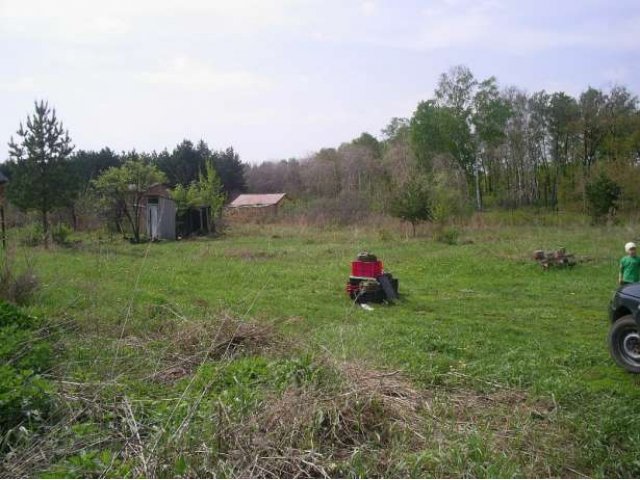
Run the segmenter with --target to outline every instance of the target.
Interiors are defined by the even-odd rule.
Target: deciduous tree
[[[205,207],[208,211],[207,221],[208,231],[212,233],[216,231],[216,227],[215,223],[222,210],[226,196],[224,192],[222,184],[212,162],[208,161],[205,166],[205,172],[200,172],[198,180],[186,186],[181,185],[177,185],[171,193],[172,198],[177,202],[178,211],[182,213],[191,208],[200,208]]]
[[[154,165],[150,163],[148,158],[131,152],[126,158],[122,166],[109,168],[93,182],[95,188],[111,212],[121,213],[128,222],[132,236],[132,240],[136,243],[140,243],[140,219],[143,206],[143,198],[151,186],[166,180],[165,175]]]

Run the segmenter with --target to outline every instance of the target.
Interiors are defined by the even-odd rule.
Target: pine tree
[[[48,247],[49,228],[48,215],[55,209],[69,204],[69,199],[74,195],[75,185],[70,176],[70,168],[68,157],[74,149],[68,133],[56,116],[55,109],[50,108],[46,101],[35,102],[35,113],[27,118],[26,127],[21,123],[17,134],[20,140],[14,141],[13,136],[9,143],[9,155],[15,166],[8,190],[8,199],[22,210],[34,210],[40,213],[43,230],[45,247]]]
[[[428,187],[428,179],[423,175],[415,174],[401,187],[392,202],[391,209],[392,215],[405,221],[409,222],[412,226],[412,233],[414,237],[416,233],[416,225],[421,222],[433,220],[433,216],[431,194]]]

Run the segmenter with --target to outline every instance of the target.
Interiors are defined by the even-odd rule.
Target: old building
[[[142,206],[140,218],[141,224],[141,234],[152,240],[168,239],[171,240],[176,240],[176,215],[177,211],[176,202],[171,198],[169,190],[165,185],[157,184],[150,187],[142,199]]]
[[[276,193],[274,194],[241,194],[229,204],[226,210],[227,215],[231,218],[242,219],[260,219],[274,217],[278,212],[280,206],[286,197],[286,193]]]

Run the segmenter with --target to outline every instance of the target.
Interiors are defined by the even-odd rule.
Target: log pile
[[[546,252],[543,250],[538,250],[534,251],[533,258],[536,261],[545,269],[549,269],[551,267],[558,267],[563,268],[568,267],[572,267],[577,264],[574,254],[568,254],[565,248],[561,248],[551,252]]]

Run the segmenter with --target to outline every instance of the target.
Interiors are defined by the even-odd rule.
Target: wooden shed
[[[227,210],[228,215],[235,218],[263,218],[275,216],[278,212],[279,207],[286,197],[286,193],[277,193],[273,194],[241,194],[228,205]]]
[[[143,206],[141,214],[141,233],[145,234],[151,240],[167,239],[172,240],[176,240],[176,203],[171,197],[168,188],[162,184],[156,184],[151,186],[144,196],[142,202]]]

